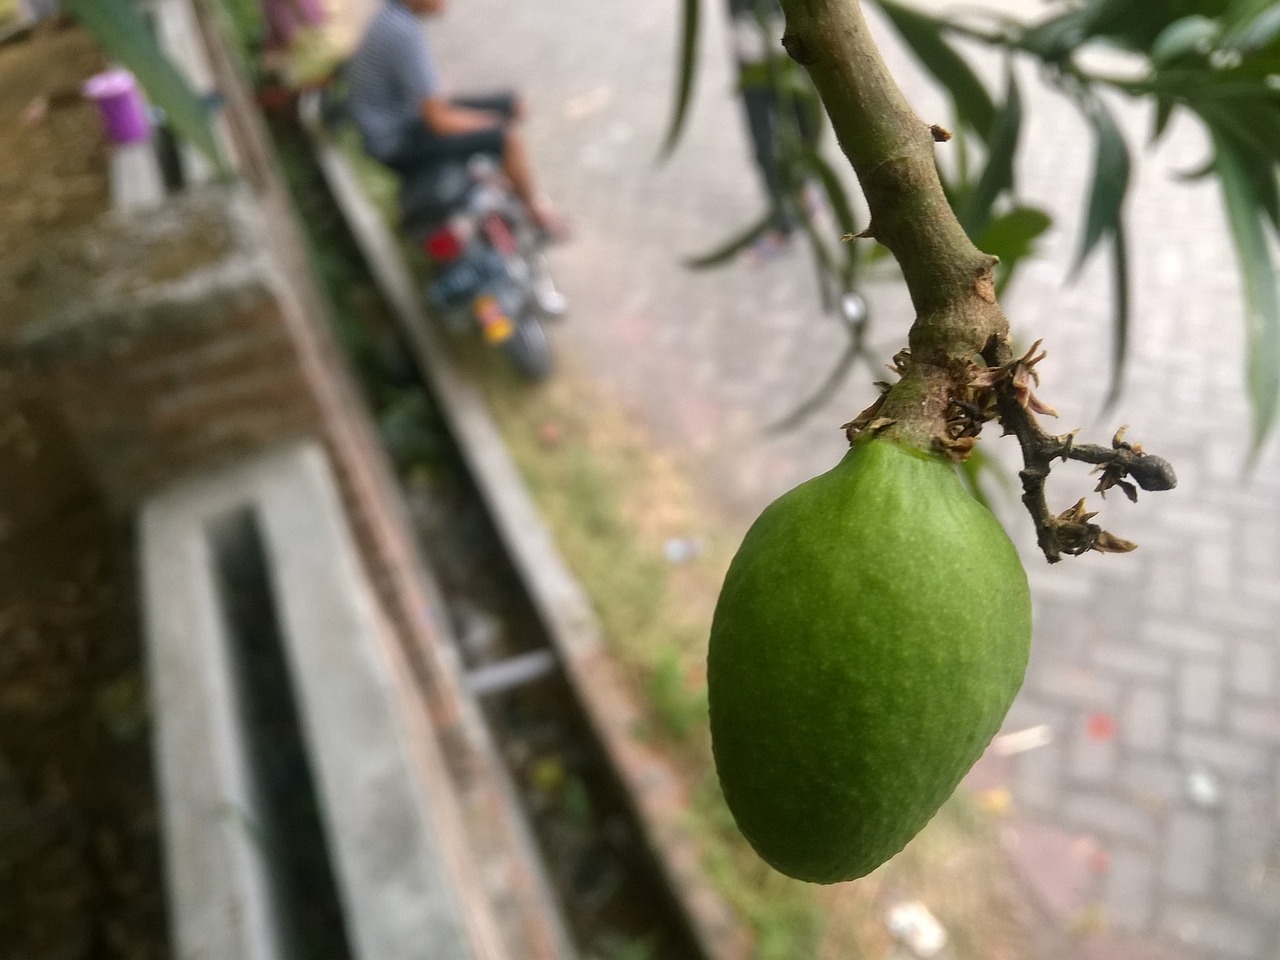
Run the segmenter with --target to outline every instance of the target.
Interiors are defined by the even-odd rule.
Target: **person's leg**
[[[567,227],[545,198],[537,191],[528,150],[523,136],[511,125],[459,135],[443,137],[433,134],[422,124],[417,124],[408,131],[395,153],[382,162],[402,175],[425,165],[451,160],[463,160],[479,154],[489,155],[497,161],[512,184],[513,190],[528,212],[533,223],[552,239],[567,236]]]
[[[780,183],[777,166],[777,121],[776,104],[772,90],[764,87],[749,87],[741,89],[741,98],[757,168],[769,199],[776,204],[780,194]]]
[[[548,200],[537,191],[532,163],[524,136],[512,123],[504,125],[500,161],[505,174],[511,182],[515,193],[525,206],[535,224],[551,237],[560,237],[566,233],[566,226],[554,212]],[[523,118],[525,111],[523,103],[517,96],[508,91],[489,94],[470,95],[454,98],[454,102],[471,108],[493,112],[513,121]]]

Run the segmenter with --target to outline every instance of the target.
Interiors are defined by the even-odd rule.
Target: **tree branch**
[[[838,140],[863,187],[871,222],[862,235],[883,243],[896,257],[916,311],[907,349],[894,358],[900,379],[846,428],[851,436],[867,429],[928,451],[963,459],[971,449],[982,423],[995,418],[1018,437],[1024,453],[1024,502],[1033,516],[1042,549],[1051,563],[1067,552],[1132,550],[1132,546],[1089,523],[1082,502],[1061,515],[1051,515],[1043,496],[1051,459],[1097,457],[1106,478],[1134,496],[1128,476],[1147,489],[1169,489],[1176,481],[1169,467],[1117,438],[1110,451],[1052,437],[1040,429],[1033,414],[1048,411],[1029,392],[1038,356],[1013,359],[1009,323],[995,299],[994,258],[976,249],[951,209],[938,176],[934,156],[935,142],[947,139],[944,128],[924,123],[913,113],[875,46],[857,0],[781,0],[787,22],[782,44],[792,58],[807,69],[826,107]],[[1147,487],[1140,477],[1149,467],[1164,485]]]

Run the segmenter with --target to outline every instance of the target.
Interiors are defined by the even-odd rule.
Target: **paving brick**
[[[1073,792],[1062,801],[1061,808],[1064,818],[1082,829],[1094,831],[1107,840],[1127,841],[1136,845],[1149,846],[1158,842],[1159,836],[1156,817],[1148,811],[1106,792],[1077,790]]]
[[[1217,846],[1218,832],[1214,818],[1204,813],[1189,811],[1178,811],[1171,815],[1166,826],[1160,876],[1165,888],[1176,894],[1187,897],[1201,897],[1209,894],[1218,856]]]
[[[1124,642],[1117,644],[1098,645],[1089,652],[1089,661],[1107,673],[1156,681],[1168,679],[1173,673],[1173,658],[1166,651]]]
[[[1215,660],[1204,658],[1188,659],[1179,668],[1177,680],[1177,711],[1181,720],[1192,725],[1216,725],[1220,718],[1223,695],[1224,673],[1222,666]]]
[[[1234,691],[1247,696],[1270,697],[1276,693],[1276,652],[1274,643],[1255,639],[1242,639],[1235,643],[1231,666],[1231,684]]]
[[[1181,903],[1174,901],[1164,906],[1159,923],[1160,929],[1191,949],[1201,951],[1204,957],[1244,958],[1262,958],[1264,928],[1258,923],[1237,914],[1192,903]]]
[[[1117,785],[1124,795],[1136,805],[1152,813],[1161,813],[1180,804],[1185,794],[1185,772],[1181,766],[1168,758],[1126,757],[1117,774]]]
[[[1038,812],[1045,813],[1056,809],[1061,799],[1063,771],[1063,748],[1057,741],[1014,757],[1016,794],[1021,803]]]
[[[1228,707],[1228,726],[1236,734],[1250,741],[1261,742],[1275,746],[1280,746],[1280,705],[1268,703],[1232,702]]]
[[[1152,620],[1144,626],[1142,636],[1143,640],[1158,647],[1174,651],[1197,654],[1215,654],[1220,652],[1223,646],[1223,642],[1216,632],[1192,620],[1182,621],[1173,621],[1161,618]]]
[[[1042,699],[1097,709],[1117,709],[1120,697],[1120,685],[1117,679],[1104,676],[1102,671],[1088,668],[1062,660],[1057,660],[1038,666],[1031,681],[1034,690]]]
[[[1109,784],[1114,778],[1118,763],[1118,745],[1115,738],[1098,739],[1090,735],[1086,724],[1078,723],[1071,739],[1068,769],[1073,780],[1095,786]]]
[[[1221,539],[1201,540],[1195,543],[1194,551],[1196,582],[1198,589],[1226,595],[1233,589],[1233,552],[1231,542],[1224,535]]]
[[[1193,608],[1194,616],[1217,629],[1228,631],[1238,631],[1265,636],[1270,635],[1276,622],[1275,611],[1270,609],[1270,605],[1246,594],[1243,589],[1237,590],[1235,596],[1224,596],[1198,590]]]
[[[1104,901],[1109,919],[1118,926],[1131,932],[1145,932],[1153,925],[1157,900],[1156,869],[1151,852],[1123,847],[1110,849],[1110,866],[1104,886]]]
[[[1197,762],[1224,774],[1256,781],[1267,778],[1271,766],[1269,752],[1260,746],[1244,743],[1227,735],[1180,732],[1175,739],[1175,751],[1181,759]]]
[[[1159,752],[1165,750],[1169,744],[1171,735],[1170,695],[1163,689],[1152,686],[1137,686],[1130,691],[1120,718],[1120,735],[1125,745],[1133,749],[1151,752]]]

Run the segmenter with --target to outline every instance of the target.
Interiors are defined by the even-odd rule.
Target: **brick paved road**
[[[1117,413],[1097,421],[1107,361],[1105,271],[1096,263],[1074,288],[1060,282],[1075,245],[1076,219],[1068,213],[1006,302],[1016,328],[1049,343],[1042,395],[1063,411],[1063,428],[1083,426],[1103,441],[1118,422],[1178,466],[1179,490],[1138,503],[1108,502],[1109,527],[1143,545],[1130,557],[1090,557],[1049,568],[1034,555],[1025,517],[1007,514],[1031,571],[1038,626],[1033,664],[1007,729],[1047,723],[1055,736],[1049,745],[1007,759],[1018,809],[1059,836],[1092,838],[1089,880],[1057,906],[1063,921],[1104,915],[1113,928],[1165,942],[1180,957],[1273,959],[1280,955],[1280,462],[1274,443],[1250,476],[1241,475],[1247,444],[1237,286],[1213,185],[1172,185],[1168,172],[1197,166],[1205,151],[1194,130],[1179,129],[1169,145],[1143,158],[1143,173],[1128,214],[1136,245],[1136,316],[1126,394]],[[655,166],[672,83],[675,0],[515,3],[504,0],[465,0],[434,30],[449,72],[461,87],[510,82],[523,88],[535,107],[531,136],[550,191],[576,219],[578,241],[557,254],[558,271],[574,302],[574,316],[557,341],[605,378],[743,523],[776,493],[835,462],[844,446],[837,426],[871,398],[860,375],[801,429],[779,436],[761,430],[814,385],[842,344],[834,324],[818,316],[808,265],[801,255],[699,275],[680,269],[678,256],[706,249],[757,214],[760,202],[732,100],[720,22],[708,23],[704,68],[689,136],[671,163]],[[1060,211],[1079,204],[1088,174],[1087,141],[1072,112],[1050,93],[1032,94],[1021,166],[1029,197]],[[883,282],[869,290],[887,359],[904,336],[906,297]],[[913,100],[925,118],[945,120],[937,100],[897,54]],[[1089,487],[1085,473],[1065,471],[1051,494],[1064,508]],[[1129,110],[1132,145],[1144,139],[1143,115]]]

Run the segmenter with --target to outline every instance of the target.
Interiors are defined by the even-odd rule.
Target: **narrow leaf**
[[[178,71],[161,50],[147,23],[128,0],[66,0],[66,6],[94,36],[110,57],[120,62],[134,74],[152,102],[164,112],[168,121],[179,135],[196,146],[221,170],[225,169],[206,109],[183,75]]]
[[[1228,223],[1234,240],[1241,273],[1246,311],[1246,376],[1253,413],[1253,441],[1255,456],[1275,422],[1280,391],[1280,298],[1276,268],[1270,253],[1261,212],[1252,188],[1247,162],[1227,140],[1215,135],[1214,142]]]
[[[1076,275],[1101,237],[1116,230],[1127,190],[1130,170],[1129,152],[1124,139],[1110,113],[1101,101],[1093,99],[1087,118],[1094,127],[1096,138],[1094,173],[1089,202],[1082,234],[1081,247],[1071,273]]]
[[[878,4],[919,62],[949,93],[955,105],[957,117],[984,140],[990,136],[995,118],[995,107],[987,89],[966,62],[941,35],[944,23],[905,7],[892,0],[878,0]]]
[[[1151,45],[1150,58],[1154,64],[1162,66],[1186,56],[1204,54],[1221,33],[1221,26],[1217,21],[1196,13],[1176,20],[1162,30]]]
[[[853,210],[846,191],[837,173],[817,150],[804,146],[799,153],[800,161],[818,177],[826,194],[838,225],[843,233],[856,233]]]
[[[1153,120],[1152,132],[1148,146],[1154,146],[1163,136],[1167,129],[1175,103],[1173,99],[1156,94],[1156,108]]]
[[[667,159],[675,148],[683,131],[692,97],[696,72],[700,24],[701,0],[683,0],[679,59],[680,67],[669,128],[660,155],[661,160]]]
[[[960,220],[971,237],[983,230],[990,219],[993,205],[1002,192],[1012,187],[1014,178],[1014,160],[1020,135],[1022,111],[1020,94],[1011,65],[1006,68],[1007,96],[989,134],[987,163],[974,189],[965,200]]]
[[[981,447],[977,447],[958,465],[957,470],[970,495],[990,511],[994,509],[983,482],[984,477],[994,480],[1000,489],[1007,494],[1014,488],[1011,476],[1002,464],[985,453]]]
[[[796,427],[825,404],[845,382],[854,365],[861,356],[863,350],[861,339],[854,331],[850,331],[849,340],[843,352],[818,388],[808,397],[783,417],[765,428],[766,432],[773,433],[785,432]]]
[[[722,265],[749,247],[776,222],[776,214],[771,209],[763,218],[745,231],[707,253],[685,259],[684,264],[691,269],[705,269]]]
[[[999,257],[1003,265],[1010,263],[1029,255],[1033,252],[1035,240],[1051,226],[1052,218],[1042,210],[1034,207],[1018,206],[992,219],[974,242],[982,252]]]
[[[1130,293],[1127,236],[1122,216],[1118,215],[1113,227],[1111,252],[1113,313],[1112,334],[1112,363],[1110,383],[1104,404],[1104,408],[1110,408],[1119,397],[1128,350],[1130,323],[1131,298]]]
[[[1235,0],[1221,16],[1228,28],[1222,45],[1245,51],[1267,46],[1275,37],[1280,25],[1277,16],[1280,12],[1271,0]]]

